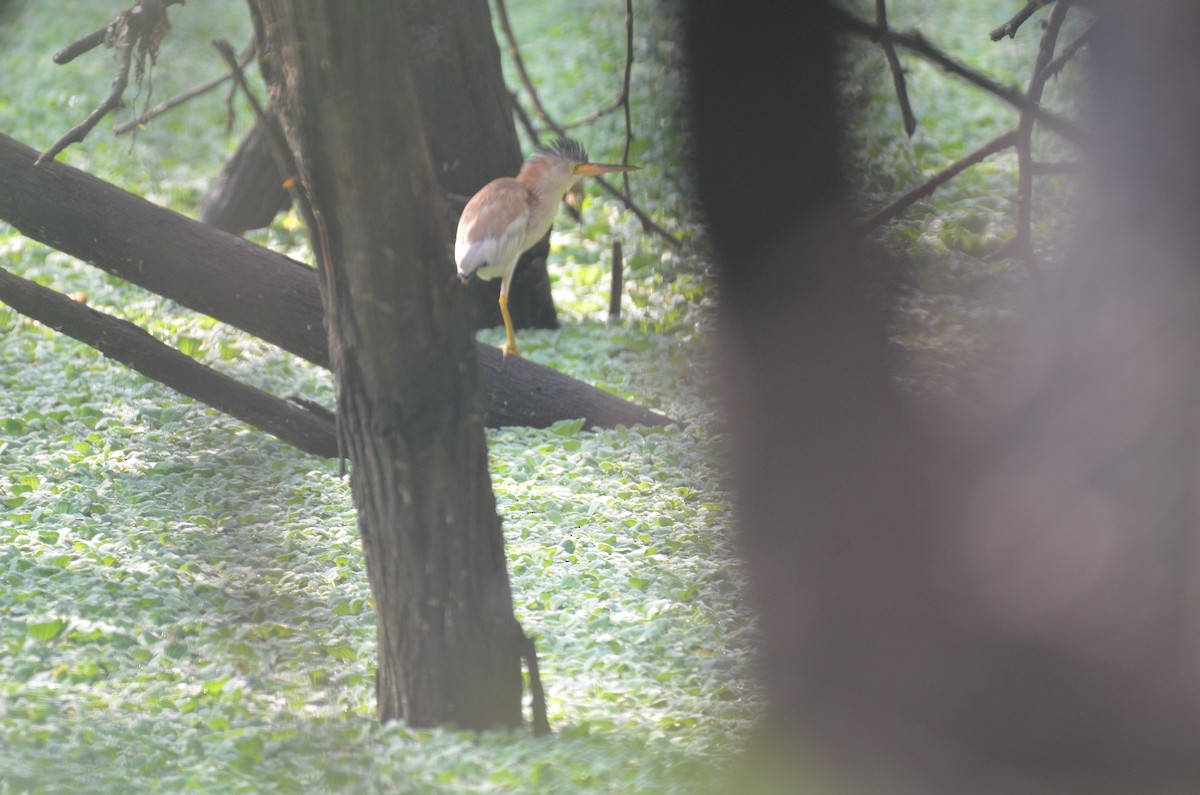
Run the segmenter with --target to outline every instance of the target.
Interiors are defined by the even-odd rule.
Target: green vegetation
[[[374,622],[348,485],[335,464],[311,458],[108,361],[90,349],[0,307],[0,792],[691,792],[714,777],[742,747],[759,705],[750,683],[749,622],[730,542],[731,513],[709,385],[708,284],[700,256],[672,251],[592,187],[580,226],[563,217],[554,238],[551,269],[564,328],[520,334],[526,356],[682,419],[684,428],[584,432],[573,422],[545,430],[510,429],[490,434],[493,479],[505,526],[517,616],[539,640],[554,737],[536,739],[523,732],[485,735],[376,726],[373,716]],[[62,291],[83,291],[92,306],[146,326],[154,335],[223,371],[280,395],[300,395],[333,405],[330,374],[26,239],[0,224],[0,266]],[[49,62],[52,52],[117,13],[119,3],[18,2],[0,30],[0,131],[44,149],[107,94],[114,62],[110,51],[96,51],[63,68]],[[217,91],[155,121],[134,142],[110,135],[108,121],[61,159],[182,212],[194,215],[209,181],[251,118],[239,100],[233,133],[225,132],[225,94]],[[545,98],[565,118],[584,116],[617,95],[623,63],[623,14],[619,4],[513,4],[513,21]],[[639,18],[634,94],[636,195],[657,221],[685,238],[694,226],[685,191],[682,128],[674,112],[682,91],[676,24],[667,11],[645,10]],[[154,71],[152,104],[222,70],[208,40],[225,35],[238,47],[249,31],[244,1],[213,0],[172,9],[173,32]],[[607,325],[608,245],[615,236],[625,244],[628,286],[622,323]],[[298,219],[288,214],[254,239],[309,261]],[[620,116],[576,132],[598,159],[620,153]]]

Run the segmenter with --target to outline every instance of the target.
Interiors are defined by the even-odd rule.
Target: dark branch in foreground
[[[1023,8],[1008,21],[990,33],[990,38],[994,42],[1006,37],[1014,38],[1018,30],[1031,16],[1043,7],[1054,2],[1056,0],[1029,0]]]
[[[319,415],[222,374],[159,341],[137,325],[95,310],[60,293],[0,269],[0,300],[20,313],[86,344],[146,376],[268,433],[310,454],[330,458],[338,455],[334,422],[326,416]]]

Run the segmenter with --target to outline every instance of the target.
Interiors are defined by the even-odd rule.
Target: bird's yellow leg
[[[506,342],[501,348],[504,355],[519,355],[515,341],[515,336],[507,304],[507,296],[503,290],[499,297],[499,303],[506,331]]]

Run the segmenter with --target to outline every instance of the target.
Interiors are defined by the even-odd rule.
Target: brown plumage
[[[499,302],[506,330],[506,342],[502,349],[506,355],[518,353],[507,303],[510,282],[519,256],[540,240],[549,230],[564,195],[583,177],[611,172],[637,170],[636,166],[590,163],[582,146],[570,139],[560,139],[551,146],[542,148],[525,163],[516,177],[494,179],[471,198],[463,212],[457,229],[455,256],[459,278],[465,283],[476,276],[485,280],[502,277]]]

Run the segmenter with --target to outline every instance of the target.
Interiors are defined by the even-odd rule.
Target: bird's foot
[[[514,343],[507,342],[499,346],[499,348],[505,358],[509,356],[520,356],[519,352]]]

